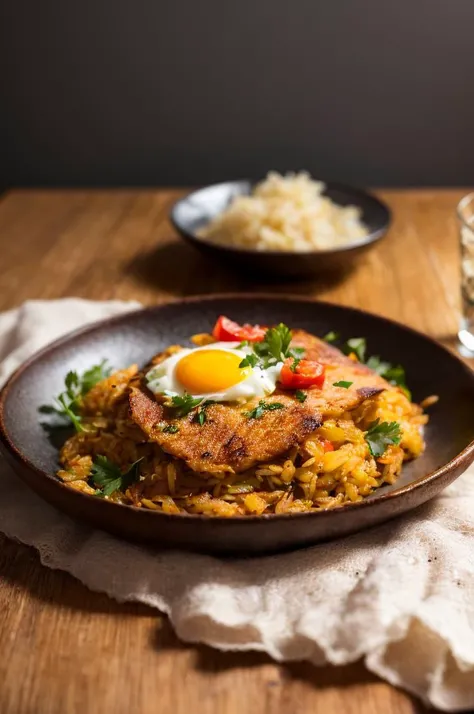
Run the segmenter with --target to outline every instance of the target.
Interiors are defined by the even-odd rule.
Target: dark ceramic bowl
[[[260,553],[302,546],[341,536],[384,521],[412,509],[431,498],[461,474],[474,459],[474,375],[463,363],[434,341],[401,325],[361,311],[307,300],[250,295],[192,299],[147,309],[106,320],[66,336],[34,356],[12,376],[0,395],[0,446],[7,459],[30,487],[60,510],[121,536],[173,547],[219,553]],[[39,407],[61,391],[65,374],[72,369],[83,370],[105,357],[118,369],[134,362],[142,364],[169,344],[186,343],[190,334],[209,330],[219,314],[225,314],[241,322],[275,323],[280,321],[322,335],[333,329],[345,337],[366,336],[369,352],[405,366],[409,385],[416,401],[436,392],[441,399],[430,411],[431,418],[426,430],[427,448],[423,456],[405,465],[397,484],[382,487],[366,500],[330,511],[281,515],[239,517],[234,519],[215,518],[198,515],[173,515],[116,504],[71,490],[54,476],[57,466],[57,451],[40,424]]]
[[[367,250],[383,237],[388,228],[391,216],[388,207],[374,196],[364,191],[338,183],[328,182],[324,194],[340,206],[355,205],[361,209],[363,221],[368,228],[369,234],[361,240],[339,248],[302,253],[277,251],[256,251],[214,244],[197,236],[197,232],[213,218],[224,211],[236,196],[250,194],[255,183],[249,180],[227,182],[209,186],[194,192],[175,203],[171,211],[170,220],[181,236],[197,249],[209,256],[247,273],[251,272],[263,276],[298,278],[310,277],[319,273],[347,269],[354,259]]]

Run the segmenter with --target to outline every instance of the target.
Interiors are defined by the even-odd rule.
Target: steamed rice
[[[275,172],[270,172],[265,181],[257,185],[251,196],[237,196],[225,211],[219,215],[200,231],[200,237],[218,244],[260,251],[282,251],[307,252],[340,247],[358,241],[367,236],[368,230],[361,220],[360,210],[354,206],[341,207],[322,195],[325,188],[325,183],[315,181],[305,172],[283,176]]]

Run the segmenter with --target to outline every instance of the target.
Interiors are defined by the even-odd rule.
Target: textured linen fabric
[[[168,614],[181,640],[204,643],[225,650],[262,650],[278,661],[307,659],[316,664],[344,664],[363,657],[368,668],[387,680],[414,693],[432,705],[451,712],[474,708],[474,470],[469,470],[435,500],[407,516],[345,539],[282,555],[236,560],[148,548],[123,541],[69,518],[41,500],[18,479],[4,461],[0,459],[0,529],[10,537],[37,548],[43,565],[69,572],[93,590],[104,592],[120,601],[141,601]],[[61,334],[83,324],[137,307],[137,303],[94,302],[71,298],[57,301],[31,301],[0,316],[0,380],[33,352]]]

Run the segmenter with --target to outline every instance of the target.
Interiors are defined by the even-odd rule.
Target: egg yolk
[[[244,380],[252,371],[250,367],[239,368],[242,359],[240,355],[220,350],[209,349],[192,352],[181,359],[176,366],[176,377],[188,393],[196,395],[222,391]]]

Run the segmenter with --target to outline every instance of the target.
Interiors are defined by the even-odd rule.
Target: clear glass
[[[462,309],[460,329],[458,333],[461,352],[467,356],[474,356],[474,192],[463,198],[458,205],[457,211],[459,223],[460,235],[461,265],[461,291]]]

